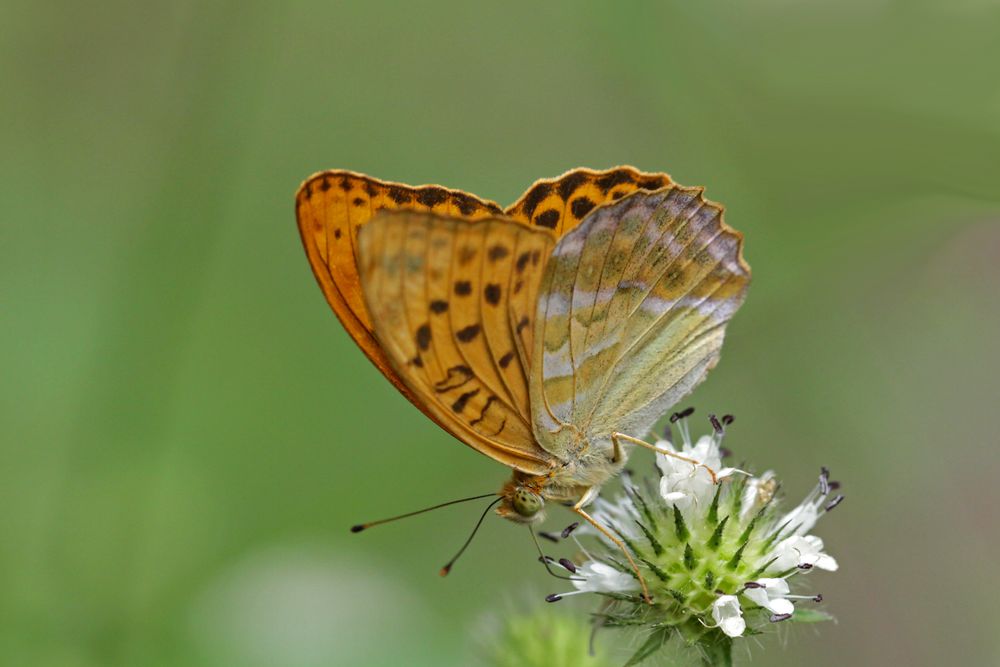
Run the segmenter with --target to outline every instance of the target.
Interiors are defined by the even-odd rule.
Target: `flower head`
[[[569,594],[593,592],[609,599],[604,611],[596,616],[602,625],[648,626],[654,632],[675,631],[689,644],[718,647],[748,633],[758,634],[772,622],[809,617],[809,621],[827,617],[819,611],[802,607],[823,600],[818,594],[792,595],[792,587],[813,569],[837,570],[837,560],[825,553],[823,541],[811,533],[819,518],[844,499],[831,493],[839,487],[824,467],[816,487],[795,509],[780,511],[779,485],[773,470],[757,476],[734,468],[722,467],[724,428],[733,418],[711,419],[715,433],[692,442],[685,419],[691,411],[673,415],[682,439],[677,448],[668,437],[658,442],[657,466],[661,477],[653,483],[636,483],[624,476],[625,491],[616,498],[596,501],[592,516],[621,540],[638,567],[638,574],[612,540],[592,530],[601,547],[588,551],[580,544],[579,564],[564,562],[576,589]],[[642,599],[639,573],[648,586],[653,602]],[[550,602],[562,598],[564,594],[549,596]]]

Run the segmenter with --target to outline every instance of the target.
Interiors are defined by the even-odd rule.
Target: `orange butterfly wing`
[[[655,190],[673,183],[667,174],[641,172],[631,167],[616,167],[602,172],[583,168],[571,170],[556,178],[539,180],[504,212],[496,203],[464,192],[431,185],[417,187],[383,181],[350,171],[336,170],[317,173],[301,184],[296,197],[296,214],[301,238],[313,272],[328,302],[350,335],[373,363],[412,403],[449,432],[454,432],[409,389],[374,336],[372,321],[364,301],[358,266],[358,229],[381,211],[400,209],[426,211],[469,221],[502,214],[519,223],[552,230],[557,238],[574,228],[594,208],[641,189]],[[522,364],[528,368],[531,345],[518,351]]]
[[[554,234],[543,229],[534,229],[501,217],[470,221],[412,210],[381,213],[359,232],[360,282],[377,337],[398,376],[421,402],[421,408],[441,426],[469,446],[515,469],[542,475],[554,466],[553,457],[535,443],[531,423],[528,382],[528,353],[532,348],[538,289],[546,261],[555,245]]]

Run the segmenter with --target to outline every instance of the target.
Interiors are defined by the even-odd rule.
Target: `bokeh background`
[[[397,394],[352,345],[315,286],[294,225],[293,193],[313,171],[340,166],[411,184],[436,182],[509,204],[532,182],[578,165],[663,170],[728,205],[728,222],[745,232],[754,281],[747,304],[730,329],[723,361],[690,403],[738,416],[727,445],[762,468],[777,468],[792,499],[808,491],[822,463],[844,482],[847,501],[818,528],[842,571],[812,577],[838,623],[784,630],[756,659],[767,665],[1000,664],[997,406],[1000,327],[1000,7],[993,0],[881,0],[633,3],[166,2],[47,3],[4,0],[0,10],[0,664],[47,666],[471,665],[499,617],[533,611],[560,585],[540,573],[524,533],[492,520],[446,581],[435,573],[469,531],[479,509],[465,505],[360,535],[348,534],[349,524],[499,487],[507,471],[452,440]]]

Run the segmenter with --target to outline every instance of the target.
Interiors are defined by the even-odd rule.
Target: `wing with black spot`
[[[392,368],[420,408],[455,437],[479,451],[511,467],[532,474],[542,474],[552,467],[552,457],[535,443],[531,425],[528,384],[535,309],[540,278],[555,242],[554,234],[499,217],[472,221],[413,211],[382,212],[361,229],[358,237],[360,280],[375,336]]]
[[[417,406],[421,407],[392,368],[373,335],[371,319],[365,306],[360,286],[357,258],[358,229],[381,211],[399,209],[430,211],[444,215],[474,219],[502,213],[498,205],[463,192],[432,185],[416,187],[383,181],[349,171],[335,170],[314,174],[300,186],[296,198],[296,213],[300,235],[314,274],[328,302],[350,335],[379,370],[405,395]]]
[[[600,171],[584,168],[573,169],[556,178],[539,180],[534,184],[512,205],[506,209],[505,215],[530,225],[552,229],[559,239],[580,224],[584,217],[594,209],[640,190],[655,191],[673,184],[668,174],[642,172],[630,166],[622,166]]]

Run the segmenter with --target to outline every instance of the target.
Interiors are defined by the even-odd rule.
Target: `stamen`
[[[733,452],[727,448],[723,447],[719,447],[720,458],[727,458],[733,455]]]
[[[824,496],[828,494],[830,490],[829,479],[829,469],[825,467],[821,467],[821,473],[819,477],[819,481],[821,493]]]
[[[557,561],[560,565],[570,572],[575,574],[578,571],[574,563],[568,559],[564,558],[561,558]]]
[[[724,435],[724,431],[723,427],[721,423],[715,414],[710,414],[708,418],[714,430],[716,435],[720,437]]]
[[[674,413],[670,416],[669,421],[671,423],[675,423],[680,420],[691,416],[695,411],[695,407],[689,407],[685,409]]]
[[[725,427],[731,424],[736,420],[732,414],[727,414],[722,416],[722,423]]]
[[[664,425],[663,432],[663,439],[667,442],[673,444],[673,437],[672,430],[669,423]]]
[[[817,594],[812,598],[814,602],[821,603],[823,600],[823,595],[821,594]]]
[[[539,562],[545,564],[555,564],[557,561],[553,558],[549,556],[545,555],[541,555],[537,558]]]
[[[842,495],[838,495],[831,501],[826,506],[824,510],[828,512],[836,507],[846,498]]]
[[[829,484],[829,488],[832,490],[837,490],[841,487],[841,483],[838,481],[830,481]]]
[[[769,619],[771,623],[776,623],[787,620],[792,617],[792,614],[772,614]]]
[[[562,596],[558,594],[550,594],[545,597],[545,601],[549,603],[553,603],[561,600]]]
[[[801,563],[796,566],[796,567],[801,570],[805,570],[807,571],[813,569],[814,565],[810,563]]]
[[[548,532],[540,531],[537,534],[541,537],[557,544],[560,540],[560,536]]]
[[[564,539],[568,537],[580,524],[579,522],[575,522],[564,528],[560,536]]]
[[[762,589],[767,587],[764,584],[754,581],[749,581],[744,584],[744,589]]]

